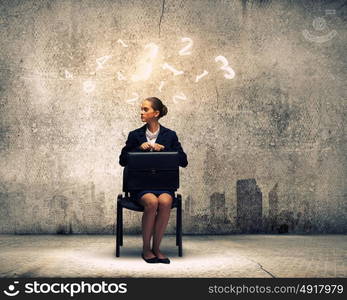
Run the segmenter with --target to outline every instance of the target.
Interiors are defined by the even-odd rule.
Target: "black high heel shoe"
[[[148,258],[148,259],[144,257],[144,255],[142,251],[141,256],[143,259],[144,260],[148,263],[158,263],[158,258],[156,256],[152,258]]]
[[[155,258],[157,258],[157,262],[159,263],[170,264],[170,259],[168,258],[167,257],[162,259],[158,257]],[[152,251],[154,254],[153,248]]]
[[[158,259],[158,263],[170,264],[170,262],[169,258],[162,258],[164,259],[156,258]]]

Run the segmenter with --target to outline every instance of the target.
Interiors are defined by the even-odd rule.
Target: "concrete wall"
[[[188,156],[189,166],[181,171],[181,192],[184,203],[184,233],[287,232],[291,233],[320,232],[346,233],[346,184],[347,180],[346,147],[346,6],[343,1],[143,1],[92,1],[62,0],[16,1],[6,0],[0,4],[0,233],[114,233],[116,195],[122,190],[122,169],[118,164],[118,157],[129,131],[142,126],[139,116],[139,101],[148,96],[158,96],[168,106],[169,112],[161,121],[163,125],[176,131]],[[141,213],[125,211],[125,232],[141,231]],[[174,232],[175,214],[173,210],[167,232]],[[184,73],[176,76],[170,68],[163,69],[165,63]],[[190,55],[179,55],[186,46]]]

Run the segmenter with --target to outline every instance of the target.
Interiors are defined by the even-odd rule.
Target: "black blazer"
[[[156,143],[166,146],[162,151],[167,151],[165,152],[173,151],[177,151],[179,156],[179,164],[181,167],[185,167],[188,165],[187,156],[183,150],[175,131],[169,129],[165,127],[160,124],[160,130],[156,142]],[[127,165],[127,152],[134,152],[147,151],[140,149],[140,145],[145,142],[147,142],[146,134],[147,124],[146,124],[141,127],[132,131],[130,131],[127,139],[126,144],[122,149],[119,158],[119,162],[121,166]]]

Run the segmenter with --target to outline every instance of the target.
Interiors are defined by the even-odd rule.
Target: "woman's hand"
[[[154,145],[152,145],[152,149],[155,151],[160,151],[164,149],[165,147],[165,146],[160,144],[154,143]]]
[[[145,142],[141,144],[140,147],[141,150],[149,150],[153,147],[152,146],[149,142]]]
[[[143,150],[150,150],[152,149],[154,151],[162,151],[165,147],[166,146],[156,143],[155,142],[152,146],[152,144],[148,142],[144,142],[144,143],[140,145],[140,149]]]

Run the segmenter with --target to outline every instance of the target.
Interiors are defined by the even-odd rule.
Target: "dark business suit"
[[[179,156],[179,164],[181,167],[185,167],[188,165],[187,156],[183,150],[175,131],[169,129],[165,127],[160,124],[160,130],[157,138],[155,143],[160,144],[166,146],[162,151],[177,151]],[[141,127],[130,132],[127,139],[126,144],[122,149],[119,159],[120,166],[125,166],[127,163],[127,152],[131,152],[150,151],[148,150],[141,150],[140,145],[145,142],[147,142],[146,134],[147,124],[146,124]]]
[[[169,129],[165,127],[160,124],[160,130],[155,143],[159,144],[164,145],[164,149],[160,151],[177,151],[179,158],[179,166],[184,167],[188,166],[187,156],[183,150],[175,131]],[[122,149],[120,154],[119,161],[120,165],[123,166],[127,165],[127,152],[131,152],[150,151],[140,149],[140,145],[145,142],[147,142],[146,134],[147,124],[146,124],[141,127],[130,132],[127,139],[126,144]],[[174,191],[169,191],[147,190],[135,193],[131,193],[131,197],[136,200],[140,199],[142,195],[149,192],[158,195],[164,192],[171,194],[174,198]]]

